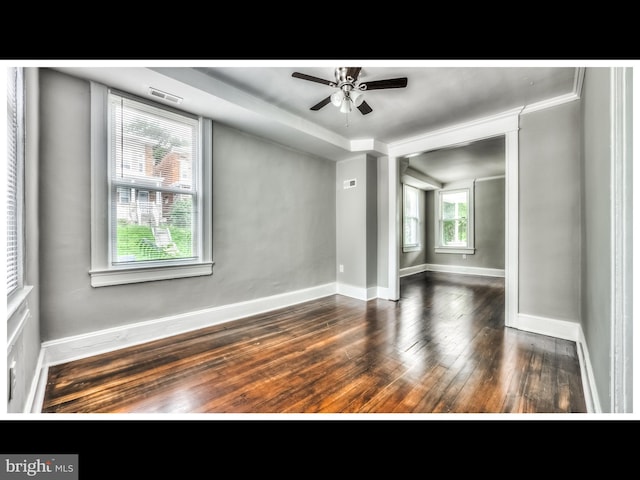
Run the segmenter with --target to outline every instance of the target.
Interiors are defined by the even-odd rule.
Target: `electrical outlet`
[[[344,271],[344,265],[340,264],[342,265],[339,265],[339,272],[343,273]]]
[[[467,255],[466,254],[462,254],[462,259],[466,260],[467,259]]]

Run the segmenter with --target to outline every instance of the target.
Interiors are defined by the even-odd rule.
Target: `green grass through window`
[[[169,249],[163,249],[156,245],[156,244],[151,226],[139,225],[118,224],[117,229],[117,256],[119,261],[137,261],[171,259],[180,258],[189,258],[193,256],[192,247],[192,233],[190,228],[184,228],[172,226],[168,226],[175,248],[172,254]]]

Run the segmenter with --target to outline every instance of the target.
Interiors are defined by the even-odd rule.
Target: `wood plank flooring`
[[[454,413],[587,413],[575,343],[504,327],[504,279],[427,272],[402,278],[400,301],[374,300],[367,302],[336,295],[275,311],[83,359],[50,367],[42,411],[48,413]]]

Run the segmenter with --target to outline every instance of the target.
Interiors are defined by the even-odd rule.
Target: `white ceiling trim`
[[[584,77],[585,68],[576,68],[573,87],[573,92],[541,101],[525,106],[521,113],[523,115],[559,105],[580,99]]]
[[[573,90],[579,98],[581,97],[583,84],[584,83],[585,69],[584,67],[579,67],[581,68],[576,68],[576,74],[574,80],[574,85]]]
[[[556,106],[576,100],[580,98],[575,92],[573,93],[567,94],[556,97],[531,104],[524,107],[521,113],[523,115],[542,110]]]
[[[529,105],[516,108],[490,116],[466,122],[387,144],[372,138],[351,140],[267,102],[192,68],[174,67],[149,68],[145,67],[118,68],[87,67],[56,68],[61,71],[116,87],[146,97],[149,86],[184,96],[192,95],[190,104],[185,98],[184,108],[196,109],[192,113],[207,116],[218,122],[261,136],[313,155],[337,161],[353,158],[353,153],[367,153],[377,156],[399,156],[435,148],[441,143],[453,138],[460,140],[460,132],[473,130],[473,139],[494,137],[497,129],[502,135],[505,131],[518,130],[518,115],[529,113],[579,99],[584,76],[584,68],[576,68],[573,92]]]
[[[423,135],[412,137],[408,139],[390,144],[388,146],[389,156],[400,157],[418,152],[422,152],[467,141],[472,141],[502,135],[506,132],[518,130],[519,124],[518,117],[524,107],[519,107],[498,114],[477,119],[430,132]]]
[[[352,140],[350,146],[351,152],[364,152],[374,154],[388,155],[388,145],[382,142],[376,140],[372,138],[368,139],[364,139]]]
[[[429,176],[408,166],[402,175],[401,180],[402,182],[423,190],[430,190],[441,189],[444,184],[436,180]]]
[[[477,178],[476,177],[475,182],[479,182],[490,181],[500,179],[505,179],[506,176],[504,175],[498,175],[496,176],[485,177]]]

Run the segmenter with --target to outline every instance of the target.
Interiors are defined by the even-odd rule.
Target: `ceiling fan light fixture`
[[[330,96],[332,104],[337,107],[340,107],[343,102],[344,98],[344,93],[340,90],[334,93]]]
[[[364,100],[363,94],[361,91],[357,90],[351,90],[349,94],[349,97],[355,106],[358,107],[361,105]]]
[[[345,97],[340,107],[340,112],[343,113],[350,113],[352,110],[352,104],[351,100],[347,97]]]

